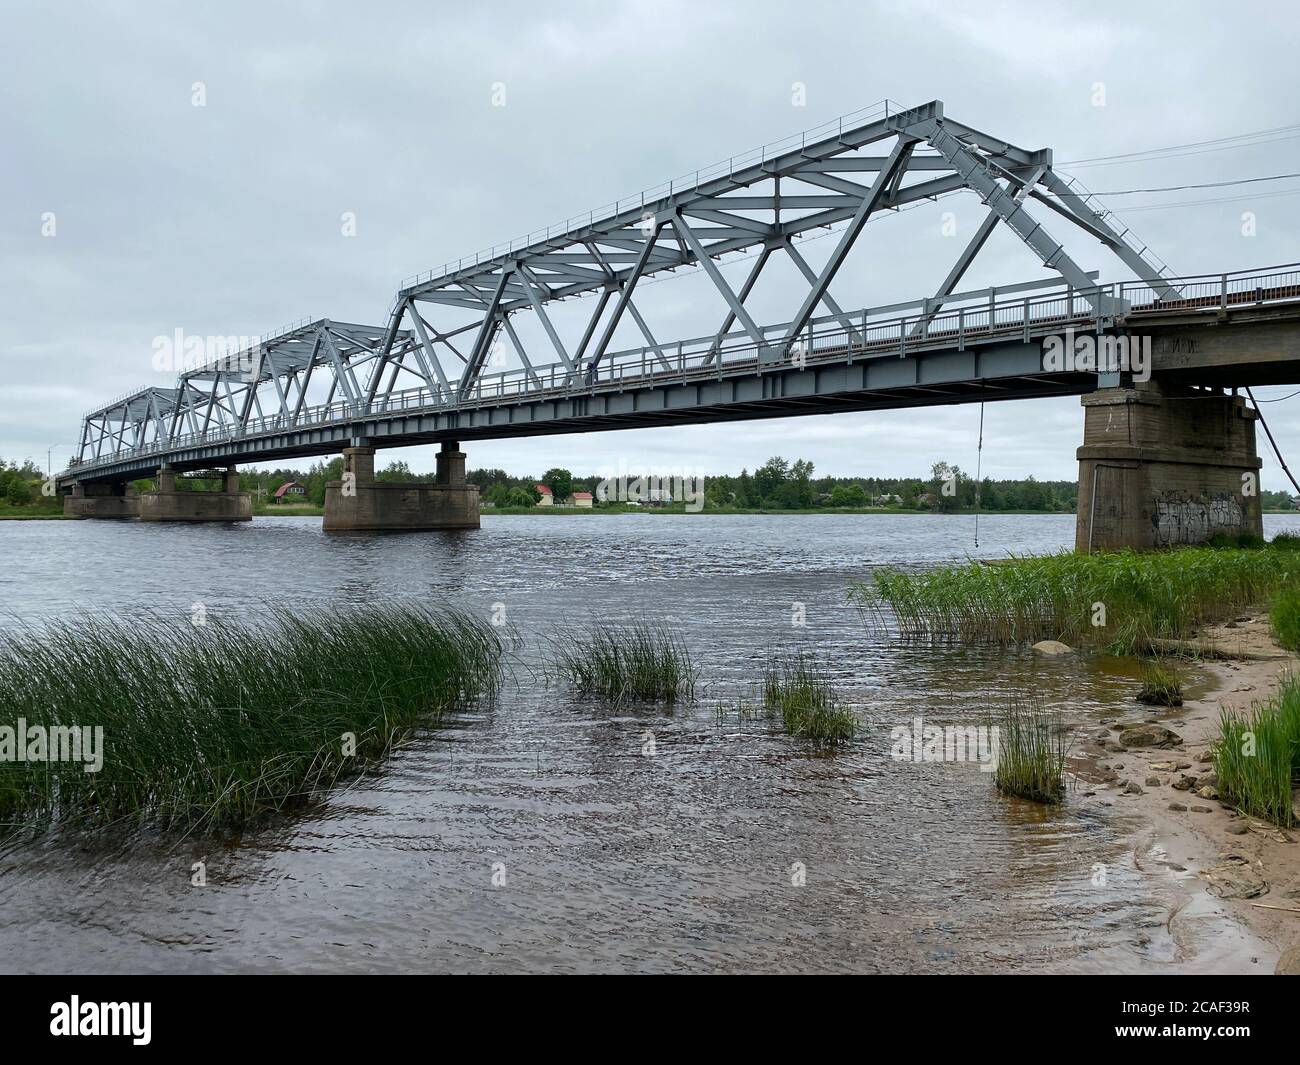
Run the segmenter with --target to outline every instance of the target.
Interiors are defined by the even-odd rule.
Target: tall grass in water
[[[786,732],[799,738],[830,746],[846,743],[852,739],[856,730],[856,722],[851,710],[842,705],[828,680],[807,655],[800,654],[784,658],[770,657],[766,667],[763,686],[763,703],[769,713],[780,717]]]
[[[995,779],[996,787],[1003,793],[1047,804],[1059,803],[1065,794],[1064,769],[1069,747],[1068,736],[1058,726],[1050,714],[1036,705],[1012,701],[1003,713],[997,723],[999,733]]]
[[[0,724],[102,726],[105,764],[99,773],[85,773],[81,764],[0,762],[0,821],[10,828],[30,823],[103,823],[124,820],[219,829],[239,825],[323,792],[342,776],[366,768],[419,725],[481,696],[493,696],[499,684],[503,646],[497,630],[468,616],[405,605],[346,610],[276,611],[264,624],[244,626],[213,619],[201,627],[159,616],[136,621],[89,618],[0,633]]]
[[[1247,813],[1289,828],[1295,823],[1293,794],[1300,774],[1300,678],[1292,676],[1284,680],[1276,696],[1248,712],[1221,711],[1220,736],[1214,750],[1217,786],[1221,796]]]
[[[1009,644],[1053,637],[1077,645],[1092,642],[1120,655],[1141,649],[1149,639],[1184,639],[1202,625],[1230,615],[1269,596],[1279,588],[1300,588],[1300,552],[1288,546],[1269,546],[1256,549],[1194,547],[1139,553],[1130,551],[1088,555],[1065,552],[1049,556],[1016,557],[997,565],[974,563],[915,572],[881,569],[874,574],[874,584],[859,583],[850,593],[855,600],[878,612],[888,606],[904,633]]]
[[[642,623],[628,626],[564,631],[553,645],[553,670],[580,694],[595,696],[616,705],[638,702],[659,702],[671,705],[694,698],[697,675],[688,650],[680,637],[659,626]]]
[[[1163,706],[1183,706],[1183,682],[1181,673],[1174,667],[1158,661],[1144,663],[1141,669],[1141,687],[1136,697],[1138,701],[1148,705]]]
[[[1278,593],[1273,599],[1270,610],[1270,622],[1276,641],[1284,648],[1294,651],[1300,651],[1300,588],[1287,588]]]

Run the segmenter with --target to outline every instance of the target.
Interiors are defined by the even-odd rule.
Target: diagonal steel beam
[[[314,368],[317,364],[317,355],[321,339],[317,337],[313,346],[313,352],[305,370],[304,378],[299,387],[299,396],[291,420],[291,424],[296,426],[300,418],[306,400],[307,390],[311,380]]]
[[[526,353],[525,348],[510,321],[509,316],[502,319],[502,324],[523,365],[526,375],[535,387],[539,389],[543,387],[541,381],[535,371],[533,366]],[[569,369],[572,370],[572,364],[569,364]]]
[[[778,347],[779,352],[785,353],[794,339],[803,329],[818,303],[872,214],[880,202],[900,167],[904,167],[916,141],[901,132],[886,165],[880,170],[868,193],[863,199],[810,289]]]
[[[756,260],[738,294],[739,301],[743,304],[756,282],[764,266],[774,250],[774,245],[765,245]],[[729,310],[703,361],[703,365],[710,365],[719,355],[722,341],[735,320],[735,312]]]
[[[631,270],[625,276],[618,279],[619,295],[609,319],[594,350],[586,368],[586,375],[589,379],[593,377],[604,355],[619,321],[629,302],[637,281],[644,272],[665,222],[656,219],[651,232],[647,233],[636,262]]]
[[[674,229],[690,248],[716,288],[730,307],[733,314],[741,323],[745,330],[751,337],[760,351],[766,349],[767,341],[761,330],[746,310],[721,273],[712,257],[699,241],[698,237],[678,212],[674,212],[671,221]]]
[[[859,335],[848,316],[831,296],[828,290],[822,293],[821,302],[837,320],[845,330],[851,342],[857,342]],[[816,274],[796,248],[790,237],[784,237],[780,245],[809,283],[815,283]]]
[[[1038,256],[1045,266],[1058,272],[1077,290],[1084,291],[1090,289],[1090,278],[1052,237],[990,173],[989,165],[939,122],[923,123],[929,130],[924,134],[926,141],[951,163],[964,184],[976,191],[984,201],[1015,234]],[[1101,296],[1094,294],[1090,301],[1095,305]]]
[[[1063,180],[1049,169],[1041,181],[1075,216],[1071,220],[1094,233],[1100,232],[1102,240],[1110,246],[1111,250],[1143,280],[1147,282],[1161,299],[1175,299],[1181,297],[1181,292],[1166,282],[1155,267],[1145,258],[1142,252],[1130,245],[1124,236],[1110,226],[1103,215],[1097,212]]]
[[[926,310],[911,331],[911,336],[920,336],[928,327],[930,322],[942,307],[946,298],[951,294],[996,227],[1001,216],[995,211],[990,210],[952,267],[932,299],[933,305]],[[1045,164],[1040,164],[1012,195],[1013,202],[1022,202],[1025,196],[1037,183],[1047,168]]]
[[[437,377],[438,383],[444,393],[450,393],[450,384],[431,342],[422,317],[413,300],[406,309],[416,333],[419,345],[416,352],[421,352],[420,361],[422,365],[429,363],[424,366],[426,377],[431,366]],[[430,377],[429,382],[431,386],[433,382]]]
[[[536,291],[540,284],[532,273],[521,262],[517,268],[525,284],[528,297],[533,309],[544,328],[560,360],[570,375],[574,370],[574,364],[553,326]]]
[[[627,302],[627,308],[647,343],[647,346],[653,350],[661,366],[666,370],[674,368],[665,355],[664,348],[656,339],[633,301],[630,297]]]
[[[324,346],[335,376],[349,401],[355,404],[361,401],[361,392],[350,368],[345,364],[332,334],[328,328],[323,331]]]
[[[281,415],[287,419],[289,415],[288,405],[285,392],[280,383],[280,373],[274,362],[271,350],[267,349],[265,362],[270,366],[270,376],[279,402]]]
[[[499,326],[499,308],[512,271],[512,267],[503,267],[499,276],[495,290],[491,299],[487,304],[483,319],[477,335],[474,347],[459,382],[458,391],[462,397],[467,396],[481,373],[483,363]]]

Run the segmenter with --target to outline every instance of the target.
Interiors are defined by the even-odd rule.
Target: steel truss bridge
[[[240,352],[180,372],[174,388],[151,387],[126,395],[84,416],[78,453],[64,480],[120,480],[147,475],[163,463],[182,469],[330,453],[361,440],[385,446],[1082,393],[1097,388],[1097,373],[1044,372],[1040,340],[1063,329],[1121,329],[1146,314],[1206,313],[1300,296],[1300,267],[1177,278],[1083,189],[1053,171],[1050,149],[1026,150],[948,118],[937,101],[902,111],[889,103],[675,182],[414,280],[401,288],[382,326],[306,320]],[[872,217],[962,189],[976,192],[989,211],[931,295],[911,302],[845,310],[828,289]],[[639,281],[683,268],[705,275],[729,309],[717,329],[703,336],[661,342],[634,301]],[[962,278],[997,226],[1008,229],[1055,275],[1049,279],[990,289],[960,290]],[[1104,284],[1079,266],[1028,209],[1030,202],[1109,248],[1136,280]],[[745,304],[766,265],[777,255],[789,259],[803,281],[785,321],[760,326]],[[562,329],[547,308],[575,297],[595,297],[582,329]],[[831,228],[834,248],[818,268],[803,258],[797,237]],[[742,252],[753,256],[748,274],[737,290],[724,278],[717,261]],[[532,316],[548,350],[544,362],[519,339],[518,315]],[[626,319],[645,342],[634,349],[610,350],[615,331]],[[507,339],[519,360],[518,368],[495,369]]]

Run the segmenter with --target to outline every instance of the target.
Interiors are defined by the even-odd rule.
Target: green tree
[[[982,510],[999,510],[1004,508],[1004,500],[1001,492],[990,478],[985,478],[981,484],[980,495],[980,505]]]
[[[754,491],[760,504],[779,503],[779,494],[789,475],[790,470],[788,462],[779,456],[774,456],[756,470],[753,476]]]
[[[541,482],[551,489],[555,503],[561,503],[568,499],[573,490],[573,476],[567,469],[553,468],[544,475]]]
[[[405,482],[412,482],[418,480],[405,461],[393,461],[375,475],[375,481],[400,483]]]
[[[12,476],[5,490],[6,501],[13,506],[25,506],[31,502],[31,491],[25,480],[20,476]]]
[[[794,501],[793,506],[799,508],[808,508],[812,506],[814,495],[814,490],[811,482],[814,466],[811,461],[799,460],[792,465],[790,473],[790,484],[793,490],[791,494]]]
[[[1031,475],[1023,483],[1019,494],[1021,508],[1030,511],[1039,511],[1048,509],[1050,497],[1046,488]]]
[[[737,480],[736,497],[737,504],[742,507],[752,507],[756,505],[756,493],[752,479],[746,469],[742,469],[740,476]]]

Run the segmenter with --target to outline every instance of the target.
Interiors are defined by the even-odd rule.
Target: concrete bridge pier
[[[222,491],[177,491],[176,474],[172,467],[165,465],[158,470],[155,491],[143,493],[140,497],[139,520],[149,522],[224,522],[247,521],[252,519],[251,494],[239,491],[239,478],[236,466],[227,466]]]
[[[140,500],[135,488],[126,482],[89,483],[77,482],[73,486],[70,494],[64,496],[64,513],[66,517],[106,519],[133,519],[138,516]]]
[[[1256,413],[1237,395],[1160,384],[1156,379],[1135,386],[1102,389],[1081,399],[1085,412],[1084,445],[1077,450],[1079,465],[1076,551],[1087,552],[1124,548],[1145,549],[1203,542],[1218,534],[1263,536],[1255,433]]]
[[[467,529],[480,527],[479,488],[465,482],[465,455],[454,441],[444,441],[437,457],[435,482],[378,482],[374,475],[374,447],[364,443],[343,450],[343,478],[327,483],[323,529],[332,532],[425,530],[430,529]]]

